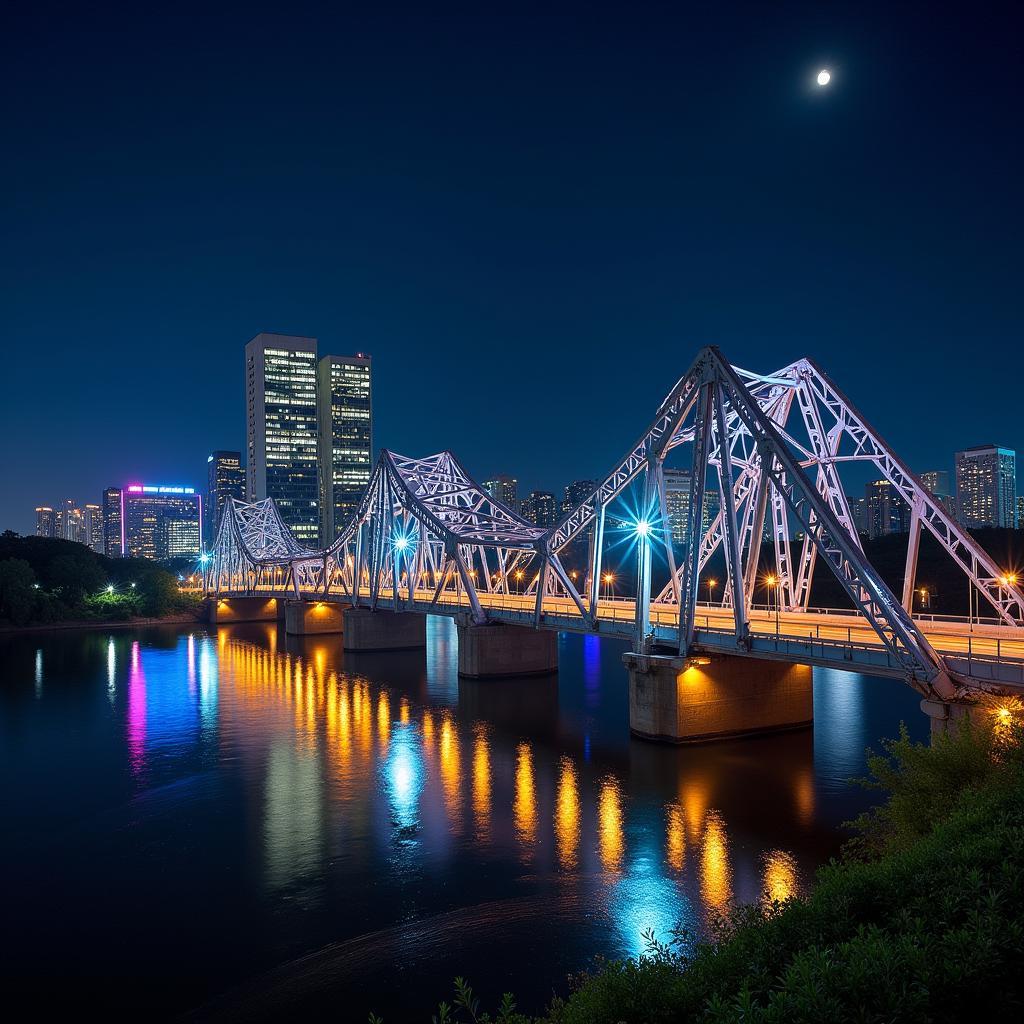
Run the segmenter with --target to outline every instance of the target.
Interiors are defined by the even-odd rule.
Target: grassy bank
[[[888,793],[879,807],[856,822],[857,835],[840,860],[820,869],[811,895],[769,908],[741,907],[719,925],[712,941],[692,944],[685,935],[666,945],[651,944],[649,954],[636,961],[611,962],[578,980],[568,998],[556,1000],[540,1021],[552,1024],[654,1024],[698,1021],[716,1024],[778,1024],[794,1022],[942,1022],[1015,1020],[1024,1007],[1024,786],[1024,761],[1019,727],[1006,722],[995,728],[967,729],[930,747],[911,743],[905,734],[870,760],[871,784]],[[533,1020],[517,1013],[510,995],[501,1007],[485,1013],[460,979],[452,1002],[423,1018],[441,1024],[456,1022],[523,1024]]]

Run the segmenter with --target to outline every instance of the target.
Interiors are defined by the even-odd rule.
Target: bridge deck
[[[797,613],[755,608],[750,613],[751,649],[742,652],[735,645],[732,609],[702,604],[698,609],[695,647],[702,651],[801,662],[852,671],[897,677],[905,675],[864,619],[849,611],[822,609]],[[943,655],[950,673],[966,682],[1024,690],[1024,630],[951,618],[915,617],[915,621],[935,650]],[[495,620],[524,625],[534,624],[535,596],[477,593],[480,603]],[[599,601],[597,634],[630,639],[633,633],[635,605],[632,599],[612,597]],[[588,633],[596,632],[570,599],[547,597],[542,605],[541,627]],[[470,611],[469,597],[448,592],[432,605],[433,590],[417,590],[411,608],[424,613],[455,615]],[[653,604],[650,617],[656,639],[668,645],[678,645],[678,608],[674,605]],[[303,593],[303,599],[346,602],[352,599],[334,591],[326,596],[321,592]],[[295,593],[266,585],[255,591],[292,599]],[[387,587],[378,596],[379,607],[389,608],[393,596]],[[359,604],[369,604],[370,590],[362,588]],[[404,591],[399,597],[404,607],[409,607]]]

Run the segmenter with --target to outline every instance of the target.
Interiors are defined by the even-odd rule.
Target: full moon
[[[831,76],[830,72],[823,68],[817,75],[817,82],[819,86],[825,86],[830,82]]]

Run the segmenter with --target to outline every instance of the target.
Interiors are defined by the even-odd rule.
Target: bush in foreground
[[[698,1021],[710,1024],[785,1024],[792,1022],[957,1022],[968,1019],[995,1021],[1018,1019],[1024,1005],[1024,975],[1019,968],[1024,952],[1024,761],[1019,728],[968,728],[929,747],[911,742],[905,732],[869,761],[873,784],[890,794],[883,804],[854,823],[860,835],[840,860],[820,869],[812,895],[767,908],[743,907],[722,923],[713,940],[689,947],[685,941],[663,945],[651,941],[649,954],[635,961],[612,962],[578,981],[572,995],[555,1001],[541,1021],[556,1024],[655,1024]],[[442,1004],[432,1021],[526,1024],[509,997],[493,1017],[481,1011],[468,985],[459,979],[453,1005]]]

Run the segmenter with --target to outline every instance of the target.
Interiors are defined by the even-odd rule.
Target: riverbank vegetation
[[[459,978],[452,1003],[442,1005],[431,1019],[438,1024],[529,1024],[667,1024],[671,1022],[718,1024],[791,1024],[795,1023],[1000,1021],[1018,1019],[1024,1005],[1024,976],[1018,967],[1024,954],[1024,761],[1021,731],[1007,711],[994,709],[989,722],[927,746],[911,742],[905,731],[869,761],[870,785],[887,793],[885,801],[854,823],[855,835],[840,859],[821,869],[811,895],[771,905],[740,908],[714,926],[711,941],[695,943],[684,933],[662,942],[650,937],[648,954],[638,959],[607,963],[575,980],[570,996],[556,999],[545,1016],[535,1020],[517,1013],[511,995],[491,1014],[482,1011],[469,986]]]
[[[198,612],[199,600],[195,595],[179,592],[177,576],[160,565],[141,559],[109,559],[81,544],[57,539],[19,536],[7,533],[0,535],[0,623],[18,627],[80,621],[110,622],[142,617],[157,618]]]

